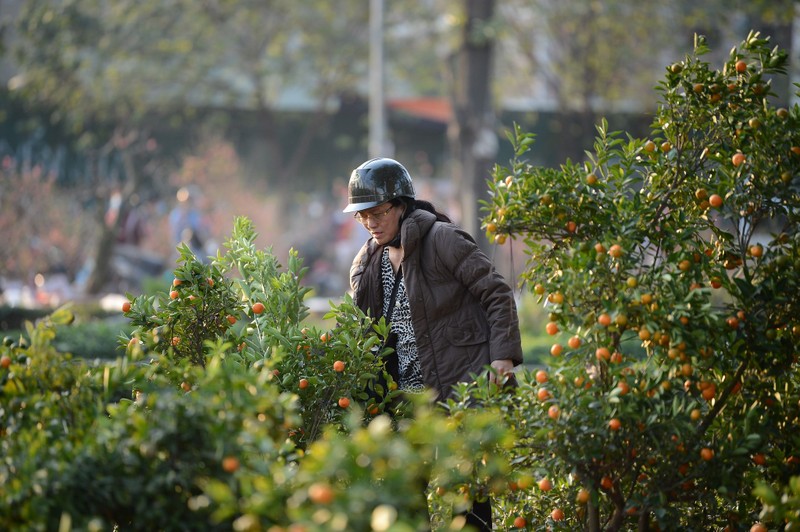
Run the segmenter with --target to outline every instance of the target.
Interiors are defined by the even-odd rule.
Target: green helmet
[[[374,158],[363,163],[352,171],[348,185],[348,205],[342,212],[356,212],[376,206],[398,197],[405,197],[414,198],[415,194],[412,183],[411,177],[405,167],[395,160],[387,158]]]

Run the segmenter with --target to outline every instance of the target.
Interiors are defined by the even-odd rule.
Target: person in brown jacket
[[[396,339],[394,355],[387,362],[387,370],[405,393],[433,390],[437,401],[444,401],[450,396],[456,383],[472,381],[474,375],[488,374],[490,381],[499,383],[513,378],[513,368],[523,362],[517,311],[513,291],[469,234],[454,224],[428,201],[416,199],[411,177],[405,167],[394,159],[376,158],[365,162],[353,170],[348,185],[348,204],[343,213],[353,213],[371,235],[355,257],[350,272],[350,282],[355,304],[376,319],[385,316]],[[486,501],[474,503],[466,521],[480,530],[491,530],[491,504]]]

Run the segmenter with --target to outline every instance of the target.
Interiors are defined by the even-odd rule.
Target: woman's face
[[[404,205],[399,205],[395,206],[387,202],[372,208],[360,211],[356,214],[356,218],[370,233],[374,241],[379,245],[384,245],[394,239],[398,232],[400,227],[400,219],[404,211]]]

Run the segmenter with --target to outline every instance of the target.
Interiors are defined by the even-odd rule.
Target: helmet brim
[[[387,202],[385,201],[369,201],[371,202],[351,203],[341,212],[346,213],[350,213],[359,211],[375,207]]]

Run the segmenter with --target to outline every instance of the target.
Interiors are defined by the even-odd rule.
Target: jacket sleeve
[[[437,232],[435,249],[443,251],[437,255],[455,277],[480,303],[486,315],[490,331],[490,360],[509,359],[516,365],[521,364],[523,360],[516,303],[512,288],[496,270],[490,259],[481,251],[472,237],[465,231],[451,224],[436,224],[443,225]]]
[[[354,303],[363,311],[373,317],[380,317],[383,290],[380,280],[375,278],[375,268],[380,266],[373,263],[376,258],[376,249],[367,242],[358,253],[354,259],[350,269],[350,284],[353,295]]]

